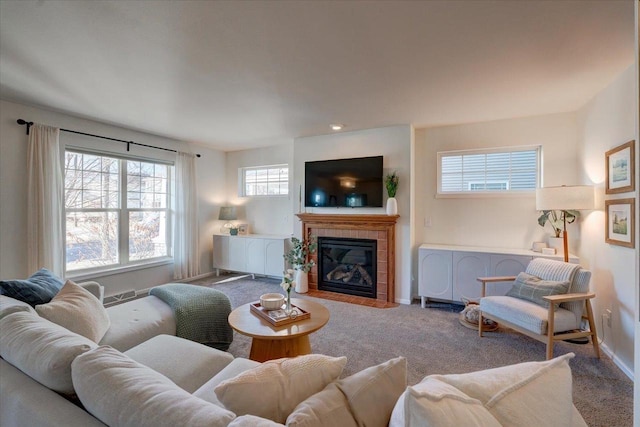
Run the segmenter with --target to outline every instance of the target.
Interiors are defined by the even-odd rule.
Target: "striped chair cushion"
[[[568,293],[585,293],[589,291],[589,284],[591,275],[590,271],[582,269],[579,264],[570,264],[559,261],[542,258],[534,258],[527,267],[526,273],[539,277],[545,280],[563,281],[567,281],[571,284]],[[584,309],[584,301],[575,301],[577,302],[563,303],[559,306],[572,312],[579,323]]]
[[[480,308],[483,314],[489,316],[493,315],[499,319],[503,319],[532,332],[543,335],[547,335],[548,323],[547,318],[548,310],[534,303],[521,299],[505,296],[493,296],[480,299]],[[554,332],[561,332],[579,328],[579,321],[572,312],[561,307],[555,312],[554,323]]]
[[[534,258],[528,265],[526,269],[526,273],[546,280],[555,281],[565,281],[572,283],[575,274],[581,267],[577,264],[571,264],[553,260],[541,258]]]

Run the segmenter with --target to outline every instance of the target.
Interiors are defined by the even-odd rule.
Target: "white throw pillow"
[[[16,312],[0,319],[0,356],[8,362],[35,380],[52,390],[67,394],[74,393],[71,375],[71,363],[79,355],[96,347],[96,344],[85,338],[30,312]]]
[[[250,414],[269,419],[281,423],[285,422],[286,418],[301,401],[320,391],[328,384],[339,377],[346,363],[346,357],[334,357],[312,354],[290,358],[286,358],[265,362],[260,366],[246,371],[231,379],[222,382],[214,389],[218,399],[225,407],[238,415]]]
[[[428,377],[417,385],[408,387],[398,400],[392,414],[389,427],[419,427],[442,426],[489,427],[501,427],[501,425],[482,404],[479,400],[471,398],[453,386],[436,379]]]
[[[386,427],[388,423],[396,402],[407,386],[407,363],[405,357],[399,357],[387,361],[378,365],[367,368],[347,378],[337,381],[337,386],[345,395],[354,418],[359,425],[370,427]]]
[[[234,419],[229,425],[228,427],[284,427],[283,424],[277,423],[273,421],[259,417],[251,415],[244,415]]]
[[[465,374],[453,375],[435,375],[428,377],[450,384],[468,396],[479,400],[500,424],[508,426],[533,427],[548,425],[572,425],[573,410],[572,389],[572,378],[568,360],[574,357],[573,352],[551,360],[542,362],[529,362]]]
[[[287,418],[286,423],[287,427],[359,427],[352,414],[347,400],[344,394],[338,388],[335,382],[332,382],[321,391],[311,396],[299,404]]]
[[[36,314],[35,310],[30,305],[26,303],[4,295],[0,295],[0,318],[4,317],[10,314],[17,312],[30,312]]]
[[[108,346],[101,346],[76,358],[72,364],[72,378],[78,397],[87,411],[108,425],[125,427],[194,426],[226,427],[235,417],[233,413],[193,396],[177,386],[161,374],[136,362],[122,353]]]
[[[45,318],[93,341],[97,343],[100,341],[110,327],[110,319],[105,309],[98,299],[90,292],[72,281],[68,280],[65,284],[49,303],[35,306],[35,309],[40,316]]]

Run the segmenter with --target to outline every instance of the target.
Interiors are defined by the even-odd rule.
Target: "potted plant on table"
[[[397,202],[395,198],[399,182],[399,178],[396,170],[392,173],[386,175],[384,181],[388,196],[386,208],[387,215],[397,215],[398,210],[397,207]]]
[[[306,293],[308,290],[308,273],[315,264],[315,260],[309,260],[308,256],[316,252],[317,246],[317,242],[315,237],[310,235],[308,240],[301,240],[295,237],[291,238],[291,248],[284,256],[285,260],[291,265],[296,272],[295,283],[295,291],[298,293]]]
[[[555,248],[558,253],[564,252],[561,234],[563,230],[565,218],[568,224],[575,222],[580,213],[575,210],[564,210],[560,211],[550,210],[544,210],[538,219],[538,224],[543,227],[548,223],[550,224],[554,231],[555,237],[549,237],[549,247]]]

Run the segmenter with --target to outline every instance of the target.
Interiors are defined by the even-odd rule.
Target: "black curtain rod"
[[[60,131],[88,136],[102,139],[120,142],[127,144],[127,151],[130,151],[130,145],[134,145],[161,150],[173,152],[179,152],[176,150],[170,149],[129,141],[93,134],[83,132],[60,128]],[[26,134],[29,136],[30,128],[35,122],[28,122],[22,119],[18,119],[17,122],[20,125],[26,125]],[[196,157],[201,157],[201,154],[195,154]]]

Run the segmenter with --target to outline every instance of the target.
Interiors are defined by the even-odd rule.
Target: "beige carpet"
[[[462,307],[456,305],[440,304],[423,310],[419,304],[405,305],[396,308],[380,309],[321,299],[313,298],[330,309],[331,319],[326,326],[310,336],[313,352],[336,356],[347,356],[348,360],[343,376],[348,376],[362,369],[401,355],[408,359],[408,384],[415,384],[427,375],[468,372],[528,361],[545,360],[545,345],[520,334],[504,329],[486,334],[484,338],[479,338],[476,331],[461,326],[458,321],[458,313]],[[592,345],[569,344],[564,342],[555,345],[555,356],[574,351],[576,357],[571,361],[574,383],[574,402],[590,427],[602,426],[615,427],[633,426],[633,383],[605,355],[599,360],[594,358]],[[281,291],[277,280],[241,278],[235,281],[212,284],[213,279],[205,279],[194,283],[211,286],[227,294],[234,308],[259,299],[260,294]],[[250,338],[235,333],[233,342],[229,350],[235,357],[249,357]],[[302,294],[295,297],[311,298]]]

